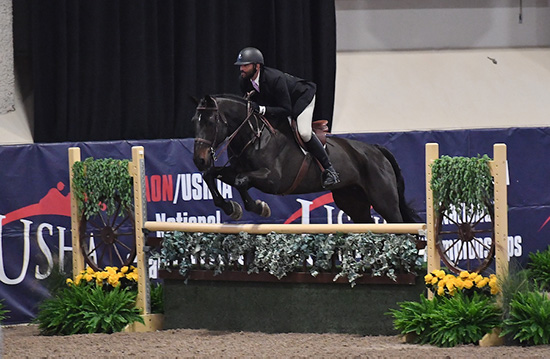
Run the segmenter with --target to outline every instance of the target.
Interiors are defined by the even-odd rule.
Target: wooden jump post
[[[501,278],[505,277],[508,273],[508,232],[507,179],[507,149],[505,144],[494,144],[493,149],[493,160],[489,161],[489,165],[494,181],[494,222],[495,258],[496,274]],[[426,214],[428,231],[427,232],[427,242],[428,272],[435,270],[440,269],[440,257],[436,247],[436,241],[435,224],[436,216],[433,201],[433,195],[430,184],[432,177],[432,170],[431,166],[435,160],[439,158],[439,145],[436,143],[426,143]]]
[[[151,313],[150,301],[148,267],[147,257],[144,250],[145,242],[145,237],[143,230],[147,215],[145,195],[145,176],[144,147],[135,145],[132,149],[132,159],[128,165],[128,170],[133,179],[134,191],[134,222],[138,279],[138,292],[136,300],[136,307],[141,310],[141,315],[145,323],[144,325],[136,322],[127,327],[125,331],[136,332],[146,332],[158,330],[162,327],[162,315]],[[76,196],[71,195],[71,223],[72,241],[73,263],[73,277],[76,277],[85,267],[83,256],[81,250],[79,220],[81,215],[78,211]],[[69,161],[71,194],[73,193],[73,172],[72,170],[74,163],[81,160],[80,148],[72,147],[69,150]]]

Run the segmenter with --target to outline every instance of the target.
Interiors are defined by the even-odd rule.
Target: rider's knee
[[[312,136],[312,132],[311,129],[302,129],[298,128],[298,131],[300,136],[304,142],[308,142],[310,141]]]

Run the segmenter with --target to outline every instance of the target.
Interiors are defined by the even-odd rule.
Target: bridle
[[[209,151],[215,162],[217,160],[216,153],[214,148],[218,141],[218,124],[221,120],[226,127],[228,127],[228,122],[224,115],[220,110],[217,103],[214,98],[214,107],[206,106],[197,106],[197,111],[213,111],[215,114],[215,123],[216,121],[214,137],[212,141],[205,139],[197,137],[195,138],[195,142],[201,143],[209,146]]]
[[[238,127],[234,130],[232,134],[228,136],[225,145],[217,156],[216,151],[218,144],[218,123],[221,122],[227,127],[229,126],[228,122],[222,111],[220,111],[218,104],[215,98],[212,98],[215,106],[198,106],[196,110],[205,111],[207,110],[215,112],[215,124],[216,122],[214,137],[212,141],[205,139],[199,137],[195,138],[195,142],[204,144],[210,147],[209,151],[214,161],[224,152],[226,151],[229,145],[237,135],[243,127],[247,124],[252,131],[253,135],[251,139],[245,144],[239,154],[232,156],[235,157],[240,157],[249,146],[259,139],[264,129],[267,127],[271,133],[275,133],[274,129],[267,119],[264,116],[254,113],[250,105],[250,101],[247,101],[247,115]],[[256,128],[252,122],[254,118],[256,122]]]

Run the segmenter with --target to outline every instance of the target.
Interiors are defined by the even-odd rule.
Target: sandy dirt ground
[[[286,358],[292,357],[339,358],[490,358],[550,358],[550,346],[523,347],[519,346],[483,347],[470,345],[451,348],[439,348],[427,345],[404,344],[399,336],[367,336],[336,334],[272,334],[244,332],[224,332],[184,329],[159,331],[150,333],[134,333],[96,334],[65,336],[40,336],[36,325],[3,326],[3,358],[119,358],[123,357],[144,358],[235,358],[239,357]]]

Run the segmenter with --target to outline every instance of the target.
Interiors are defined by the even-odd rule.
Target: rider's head
[[[250,79],[254,78],[261,67],[264,63],[264,59],[261,51],[256,48],[252,47],[246,47],[240,51],[238,55],[237,61],[233,64],[239,66],[241,77],[246,79]]]

